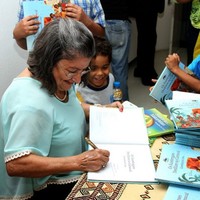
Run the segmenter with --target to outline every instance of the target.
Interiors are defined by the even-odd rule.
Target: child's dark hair
[[[94,36],[95,44],[95,55],[92,57],[95,58],[99,55],[108,56],[109,63],[111,62],[112,58],[112,47],[110,43],[106,38],[102,37],[100,37]],[[87,74],[86,74],[81,77],[81,83],[79,84],[83,84],[81,85],[85,86],[87,85]]]
[[[109,60],[109,62],[111,62],[112,56],[112,47],[109,41],[106,39],[102,37],[98,37],[96,36],[94,37],[95,41],[95,48],[96,52],[94,56],[94,58],[99,55],[108,56]]]

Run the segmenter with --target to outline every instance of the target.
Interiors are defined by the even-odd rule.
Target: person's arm
[[[70,171],[96,171],[101,170],[103,166],[107,166],[106,165],[109,160],[109,151],[100,149],[96,149],[88,151],[87,151],[75,156],[67,157],[46,157],[40,156],[33,154],[26,155],[15,159],[8,162],[6,164],[7,171],[10,176],[15,176],[28,177],[35,178],[42,177],[54,174],[63,173]]]
[[[69,4],[66,4],[66,16],[77,20],[81,22],[96,36],[104,37],[103,36],[105,35],[105,31],[104,27],[103,27],[99,24],[95,23],[84,11],[80,6],[71,3],[67,3]]]
[[[175,54],[170,55],[166,58],[165,63],[169,70],[174,74],[184,83],[196,92],[199,93],[200,93],[200,80],[196,78],[195,78],[188,74],[183,70],[179,67],[180,58],[177,54],[173,53]]]
[[[32,35],[36,33],[37,33],[39,26],[40,22],[37,20],[38,16],[36,15],[31,15],[33,16],[28,16],[19,21],[16,25],[13,31],[13,36],[19,46],[24,49],[27,49],[26,38],[27,36]]]

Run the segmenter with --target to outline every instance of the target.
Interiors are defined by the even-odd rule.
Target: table
[[[105,183],[101,182],[97,183],[91,182],[87,182],[87,174],[83,174],[77,183],[72,190],[72,191],[66,199],[67,200],[92,200],[96,199],[101,200],[133,200],[131,199],[138,200],[143,200],[147,199],[158,200],[163,200],[164,197],[168,186],[167,184],[125,184]],[[157,168],[163,144],[170,144],[174,143],[175,139],[174,133],[160,137],[158,137],[155,141],[151,147],[151,149],[152,157],[154,162],[155,168]]]

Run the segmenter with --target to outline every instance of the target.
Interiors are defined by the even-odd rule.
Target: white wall
[[[157,28],[157,42],[156,49],[159,50],[168,49],[171,41],[172,36],[171,33],[173,26],[174,7],[174,4],[167,3],[170,2],[165,0],[165,9],[163,13],[158,15]]]
[[[1,43],[0,50],[0,98],[5,90],[8,86],[12,80],[26,65],[27,55],[27,51],[23,50],[17,46],[15,41],[12,35],[12,31],[17,21],[18,3],[20,2],[17,0],[10,0],[12,1],[4,0],[0,0],[0,5],[1,9],[0,16],[0,45]],[[168,49],[170,41],[170,35],[171,21],[172,11],[171,6],[166,5],[164,16],[160,16],[158,20],[158,35],[157,48],[158,50],[163,49]],[[136,28],[133,28],[133,37],[131,50],[130,57],[134,57],[136,50]],[[148,38],[148,33],[147,36]]]
[[[27,52],[19,48],[16,44],[15,40],[14,40],[12,35],[12,31],[17,21],[18,4],[18,0],[10,0],[12,1],[4,0],[0,0],[0,6],[1,10],[0,15],[0,98],[5,90],[8,86],[13,78],[26,66]]]

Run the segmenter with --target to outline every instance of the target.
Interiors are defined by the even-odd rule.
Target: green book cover
[[[144,110],[145,118],[148,134],[149,137],[156,137],[161,136],[167,134],[173,133],[174,131],[174,125],[172,121],[166,116],[164,115],[159,111],[155,108],[150,109]]]

